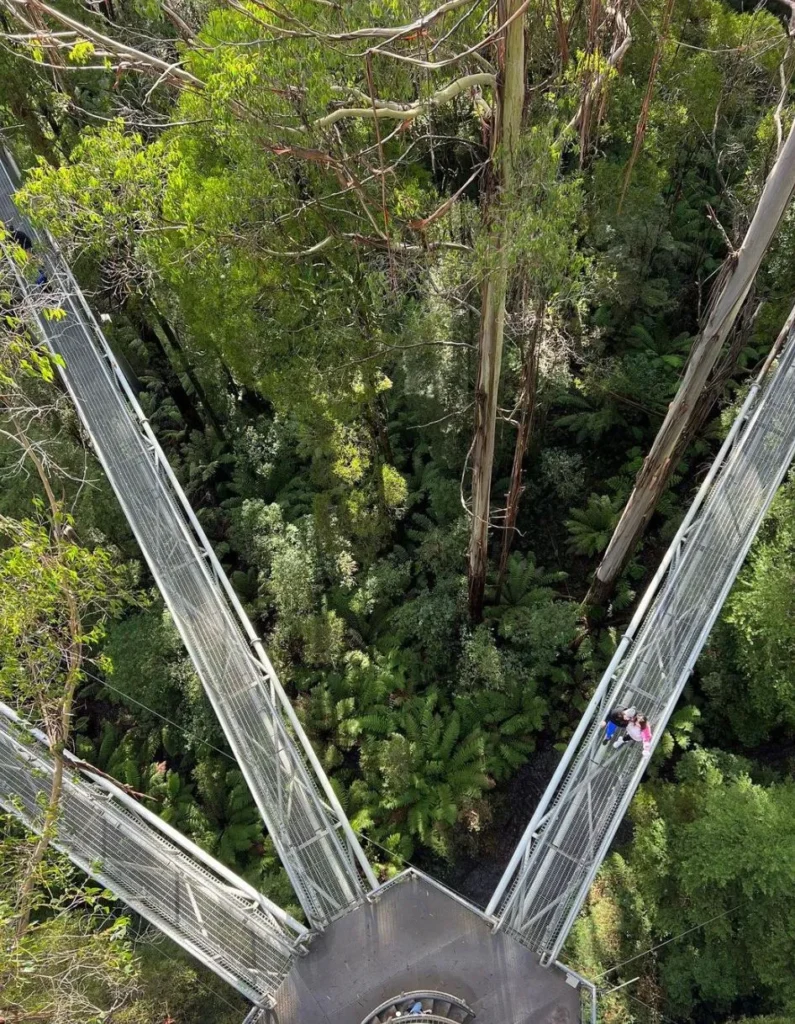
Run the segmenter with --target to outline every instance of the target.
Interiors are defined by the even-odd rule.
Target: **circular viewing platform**
[[[267,1019],[268,1024],[517,1024],[578,1024],[581,1016],[580,996],[557,967],[542,968],[537,955],[503,931],[493,931],[494,922],[476,907],[416,869],[409,869],[312,939],[309,955],[298,958],[276,995],[276,1007]]]
[[[477,1015],[466,1003],[452,995],[443,992],[427,990],[417,990],[412,992],[402,992],[399,996],[385,1000],[373,1011],[365,1017],[361,1024],[386,1024],[393,1021],[409,1024],[415,1021],[419,1024],[471,1024]]]

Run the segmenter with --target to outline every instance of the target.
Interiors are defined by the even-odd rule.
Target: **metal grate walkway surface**
[[[252,627],[115,359],[81,292],[51,238],[42,240],[13,205],[15,167],[6,153],[0,162],[0,219],[24,228],[37,242],[47,273],[49,288],[66,315],[60,321],[46,321],[34,310],[42,295],[18,274],[19,285],[51,348],[64,358],[62,375],[96,451],[182,637],[308,919],[319,929],[361,900],[377,882],[346,817]]]
[[[780,338],[784,345],[777,362],[753,387],[601,682],[487,909],[499,913],[499,925],[520,941],[540,953],[547,964],[557,958],[647,765],[638,743],[627,743],[618,750],[603,744],[600,724],[611,706],[634,706],[648,716],[657,744],[770,505],[795,454],[795,310]]]
[[[85,871],[253,1002],[271,998],[289,971],[305,929],[278,908],[111,783],[67,765],[54,845]],[[42,741],[46,738],[25,728],[11,709],[0,704],[0,805],[35,831],[40,831],[53,773],[53,762]]]

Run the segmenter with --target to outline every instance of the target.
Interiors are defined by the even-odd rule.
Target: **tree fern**
[[[533,552],[522,554],[515,552],[509,558],[505,580],[501,589],[499,603],[494,605],[494,589],[490,589],[488,605],[485,614],[488,619],[498,620],[507,608],[526,607],[537,604],[557,596],[555,591],[551,585],[565,580],[568,575],[564,572],[549,572],[537,564]]]
[[[606,495],[591,494],[585,509],[570,509],[571,518],[565,522],[569,533],[568,547],[577,554],[591,556],[599,554],[606,549],[619,519],[621,501]]]
[[[439,746],[439,755],[442,760],[446,760],[450,758],[453,751],[453,748],[460,735],[461,727],[460,716],[457,711],[453,711],[446,726],[445,726],[441,742]]]
[[[442,703],[438,690],[434,688],[422,697],[413,697],[395,709],[391,714],[389,735],[383,740],[372,734],[365,734],[360,761],[368,788],[367,793],[356,783],[356,802],[365,802],[377,833],[380,824],[394,824],[394,815],[402,815],[407,834],[443,855],[449,853],[449,832],[469,804],[492,784],[487,774],[484,739],[477,726],[465,732],[460,711]],[[390,812],[386,821],[384,811]]]

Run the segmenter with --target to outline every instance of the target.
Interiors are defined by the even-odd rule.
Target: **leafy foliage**
[[[515,189],[494,202],[491,165],[495,90],[485,79],[414,116],[451,74],[488,74],[501,50],[485,43],[478,5],[451,10],[365,63],[348,43],[326,37],[378,25],[405,25],[435,5],[291,2],[288,22],[279,8],[180,4],[173,23],[151,2],[119,6],[97,25],[111,39],[160,40],[172,72],[146,85],[78,33],[54,63],[27,28],[0,55],[0,104],[27,170],[19,199],[32,217],[55,233],[101,313],[121,365],[271,655],[353,825],[373,840],[372,857],[385,877],[408,856],[427,866],[442,857],[455,883],[463,885],[468,854],[480,862],[507,858],[508,818],[565,743],[609,658],[633,603],[679,521],[723,428],[710,418],[678,468],[600,631],[584,632],[578,605],[678,382],[725,253],[738,244],[777,144],[779,63],[789,50],[780,21],[768,12],[701,0],[673,10],[668,40],[661,41],[662,0],[626,11],[633,37],[619,68],[607,68],[608,23],[572,1],[528,11],[525,125],[515,149]],[[705,653],[661,740],[632,827],[597,878],[569,951],[586,974],[627,980],[620,963],[640,975],[637,984],[604,997],[603,1019],[612,1024],[659,1015],[707,1024],[790,1016],[792,737],[795,735],[793,485],[783,491]],[[82,607],[78,641],[86,647],[75,710],[76,752],[151,799],[152,807],[282,904],[298,912],[284,871],[171,621],[156,595],[116,617],[119,596],[132,588],[119,563],[139,557],[73,413],[51,393],[59,364],[39,347],[19,306],[15,273],[36,280],[37,256],[3,237],[14,265],[0,274],[0,681],[4,694],[43,719],[58,709],[70,600]],[[514,552],[487,592],[483,623],[466,618],[468,509],[462,509],[471,452],[480,287],[495,259],[487,244],[491,217],[505,217],[510,279],[493,494],[510,489],[516,397],[521,392],[531,338],[538,361]],[[113,1019],[121,1024],[238,1020],[217,992],[205,1006],[195,967],[133,951],[106,898],[89,890],[90,908],[43,904],[31,942],[63,952],[73,912],[86,963],[109,970],[94,1004],[71,1004],[70,1024],[93,1020],[120,993]],[[795,286],[795,218],[787,214],[752,300],[720,401],[728,400],[763,355],[790,305]],[[8,427],[21,408],[35,440],[64,470],[63,520],[84,540],[55,545],[39,511],[38,481],[19,477],[19,450]],[[657,44],[662,47],[641,146],[625,178]],[[567,130],[597,70],[606,74],[599,98],[576,132]],[[29,977],[13,996],[35,1013],[45,997]],[[201,88],[174,87],[179,73],[201,78]],[[501,540],[501,498],[494,498],[494,540]],[[64,315],[37,292],[37,313]],[[778,108],[783,131],[792,120],[789,97]],[[390,104],[375,132],[374,99]],[[433,68],[411,63],[417,43]]]
[[[619,518],[620,503],[606,495],[599,496],[591,494],[585,509],[572,509],[572,517],[566,524],[570,535],[569,546],[577,554],[593,556],[605,551]]]

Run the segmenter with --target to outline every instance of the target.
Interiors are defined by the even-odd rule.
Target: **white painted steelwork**
[[[75,766],[75,759],[67,753],[62,795],[53,845],[120,899],[257,1005],[272,999],[309,932],[260,893],[106,779]],[[0,703],[0,806],[40,833],[52,779],[53,763],[42,734],[26,726],[10,708]]]
[[[225,573],[70,270],[52,238],[39,236],[12,203],[16,170],[7,152],[0,161],[0,220],[23,228],[38,244],[51,291],[66,314],[62,320],[47,320],[40,316],[41,293],[18,274],[19,285],[43,336],[64,361],[63,379],[206,690],[305,913],[314,926],[320,929],[363,899],[378,883],[335,793],[281,685],[261,643]]]
[[[610,707],[634,705],[650,719],[656,746],[795,452],[795,309],[774,350],[778,358],[768,360],[748,396],[597,689],[490,902],[487,913],[499,915],[497,925],[540,954],[544,963],[554,962],[570,930],[648,763],[635,742],[618,749],[603,745],[600,724]]]

